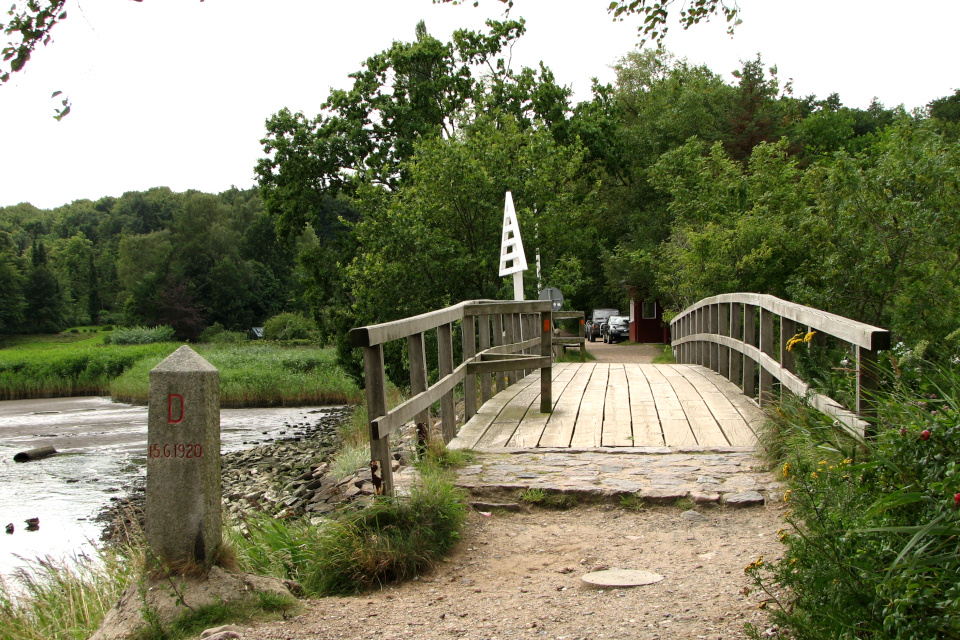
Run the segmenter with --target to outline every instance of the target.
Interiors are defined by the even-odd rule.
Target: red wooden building
[[[642,299],[635,289],[631,289],[629,312],[630,324],[630,341],[637,343],[644,343],[665,344],[670,342],[670,332],[669,325],[663,322],[663,307],[656,299]]]

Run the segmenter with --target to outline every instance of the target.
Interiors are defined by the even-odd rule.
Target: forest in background
[[[176,193],[162,187],[42,210],[25,203],[0,209],[0,333],[50,332],[88,323],[171,325],[180,339],[194,339],[210,324],[243,331],[287,310],[313,317],[325,341],[343,340],[349,327],[386,321],[473,298],[510,298],[510,284],[497,276],[504,191],[513,192],[528,258],[540,251],[543,286],[558,286],[573,309],[626,305],[629,286],[675,311],[702,297],[734,290],[769,293],[890,329],[907,344],[951,344],[960,328],[960,90],[911,113],[874,102],[866,109],[845,107],[838,95],[797,97],[757,55],[725,80],[724,75],[655,50],[629,52],[616,65],[616,83],[594,86],[592,100],[571,105],[569,89],[558,85],[548,67],[511,69],[508,50],[526,29],[522,21],[489,22],[486,32],[459,31],[446,44],[432,37],[421,22],[411,42],[395,42],[363,63],[350,89],[333,91],[316,116],[282,110],[268,119],[257,174],[259,189]],[[527,297],[537,296],[532,270],[526,279]]]

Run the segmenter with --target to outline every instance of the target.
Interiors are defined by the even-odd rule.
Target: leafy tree
[[[569,257],[594,250],[589,234],[579,232],[588,209],[578,178],[583,154],[577,146],[559,146],[547,129],[523,129],[511,116],[479,118],[449,140],[423,140],[408,167],[411,177],[393,199],[371,197],[372,206],[357,226],[358,254],[349,269],[355,309],[359,318],[380,321],[411,315],[466,299],[503,297],[508,291],[498,273],[501,229],[505,191],[512,190],[528,256],[539,246],[545,283],[550,282],[555,272],[569,272]],[[528,297],[535,295],[535,282],[528,277]]]
[[[55,274],[48,266],[44,243],[40,242],[35,243],[31,255],[31,266],[23,287],[23,295],[26,305],[23,325],[28,331],[42,333],[51,333],[60,331],[64,325],[64,306],[60,284]]]
[[[811,193],[816,194],[816,206],[802,224],[803,241],[809,252],[791,287],[793,299],[889,329],[910,340],[937,340],[960,327],[960,285],[957,276],[960,258],[960,150],[936,130],[936,122],[915,122],[904,115],[895,125],[883,129],[872,146],[857,155],[840,152],[833,161],[811,169],[805,179]]]
[[[801,174],[787,152],[787,142],[757,145],[746,169],[726,154],[719,142],[707,150],[703,142],[694,140],[683,147],[664,155],[653,171],[655,184],[673,197],[669,207],[673,217],[671,238],[660,247],[657,271],[660,290],[675,308],[681,308],[707,296],[736,291],[749,291],[783,296],[798,259],[799,248],[793,238],[793,226],[805,203],[804,193],[796,187]]]
[[[25,312],[27,304],[24,294],[25,278],[21,261],[13,250],[13,246],[8,235],[4,232],[0,232],[0,333],[12,333],[23,325]]]
[[[953,95],[947,96],[933,100],[928,105],[930,116],[947,122],[960,123],[960,89],[956,89]]]

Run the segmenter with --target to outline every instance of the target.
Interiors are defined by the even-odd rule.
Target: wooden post
[[[793,338],[796,333],[796,324],[794,320],[783,317],[780,318],[780,363],[782,367],[791,372],[795,372],[795,359],[792,351],[787,350],[787,343]]]
[[[411,395],[416,395],[427,390],[428,386],[428,376],[425,349],[424,333],[420,332],[407,337],[408,354],[410,366]],[[432,436],[432,427],[429,408],[425,410],[416,416],[417,424],[423,424],[429,439]]]
[[[738,340],[743,340],[743,323],[742,319],[743,305],[739,303],[731,303],[730,316],[730,336]],[[741,370],[743,358],[742,353],[731,351],[729,365],[729,380],[735,384],[741,385]]]
[[[541,404],[540,409],[541,413],[552,413],[552,357],[551,358],[551,364],[540,369],[541,383]],[[540,315],[541,323],[541,335],[540,356],[552,356],[552,313],[543,311]]]
[[[504,323],[502,314],[497,313],[493,315],[493,346],[500,346],[504,344]],[[496,393],[503,391],[506,387],[505,376],[504,372],[498,371],[496,374]]]
[[[754,359],[745,355],[743,361],[743,378],[742,389],[745,396],[752,398],[756,397],[756,363]],[[756,346],[756,311],[757,307],[754,305],[744,304],[743,329],[743,339],[744,343],[752,346]]]
[[[524,336],[524,328],[521,313],[513,314],[514,334],[514,341],[519,342],[523,340]],[[515,371],[516,381],[518,381],[527,375],[527,370],[520,369],[520,370]],[[521,349],[518,353],[524,353]]]
[[[774,325],[774,313],[761,307],[760,320],[760,351],[772,358],[775,356],[773,349],[774,341],[773,329]],[[760,372],[760,393],[759,402],[761,406],[771,403],[773,400],[773,374],[761,365]]]
[[[462,321],[462,346],[463,362],[472,359],[476,354],[476,341],[475,316],[465,315]],[[467,373],[464,379],[464,399],[465,421],[467,421],[476,414],[477,410],[476,375]]]
[[[713,304],[708,307],[709,311],[710,332],[713,336],[719,333],[719,304]],[[715,342],[710,343],[710,368],[720,373],[719,352],[719,344]]]
[[[454,371],[452,332],[452,325],[448,323],[437,326],[438,346],[438,355],[439,375],[441,379]],[[441,397],[441,424],[444,444],[449,442],[456,436],[456,419],[454,393],[452,389]]]
[[[516,342],[514,316],[514,314],[506,314],[503,319],[504,323],[504,344],[511,345]],[[507,386],[510,386],[516,382],[517,375],[516,371],[506,371],[506,382]]]
[[[717,334],[729,337],[730,333],[730,304],[726,303],[717,305],[718,311],[718,321]],[[729,347],[722,345],[718,345],[718,359],[719,365],[718,372],[723,376],[729,378],[730,356],[730,351]]]
[[[579,329],[578,337],[580,338],[580,359],[581,363],[586,362],[586,354],[585,327],[585,317],[580,317],[578,325]]]
[[[490,348],[490,315],[482,315],[478,317],[479,327],[479,342],[480,350],[483,351]],[[480,375],[481,391],[481,403],[486,403],[492,396],[492,387],[491,374],[486,373]]]
[[[858,346],[857,351],[858,366],[857,381],[857,412],[861,418],[869,422],[864,434],[864,438],[874,438],[876,434],[876,427],[877,409],[875,396],[878,386],[877,352]]]
[[[701,334],[703,329],[703,320],[702,307],[694,311],[694,332],[697,334]],[[698,339],[695,348],[695,363],[702,366],[704,365],[703,342]]]
[[[373,475],[373,483],[378,492],[388,496],[393,495],[392,456],[388,434],[381,438],[375,438],[373,431],[373,420],[386,414],[387,410],[384,362],[382,344],[363,348],[366,390],[365,390],[368,418],[371,430],[371,468]]]

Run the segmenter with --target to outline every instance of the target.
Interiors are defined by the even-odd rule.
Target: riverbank
[[[351,419],[354,408],[346,407],[331,407],[326,414],[314,420],[286,424],[281,438],[239,451],[226,453],[221,456],[222,502],[225,522],[243,534],[246,518],[258,514],[281,518],[307,515],[315,525],[327,514],[348,503],[364,506],[372,501],[375,491],[366,455],[357,456],[357,465],[335,464],[337,454],[343,451],[340,433],[342,425]],[[102,540],[110,540],[123,528],[130,526],[136,517],[143,526],[144,478],[138,478],[128,489],[128,495],[113,501],[96,519],[104,526]],[[395,444],[393,466],[396,483],[402,487],[416,474],[409,456],[413,434],[409,433]]]

